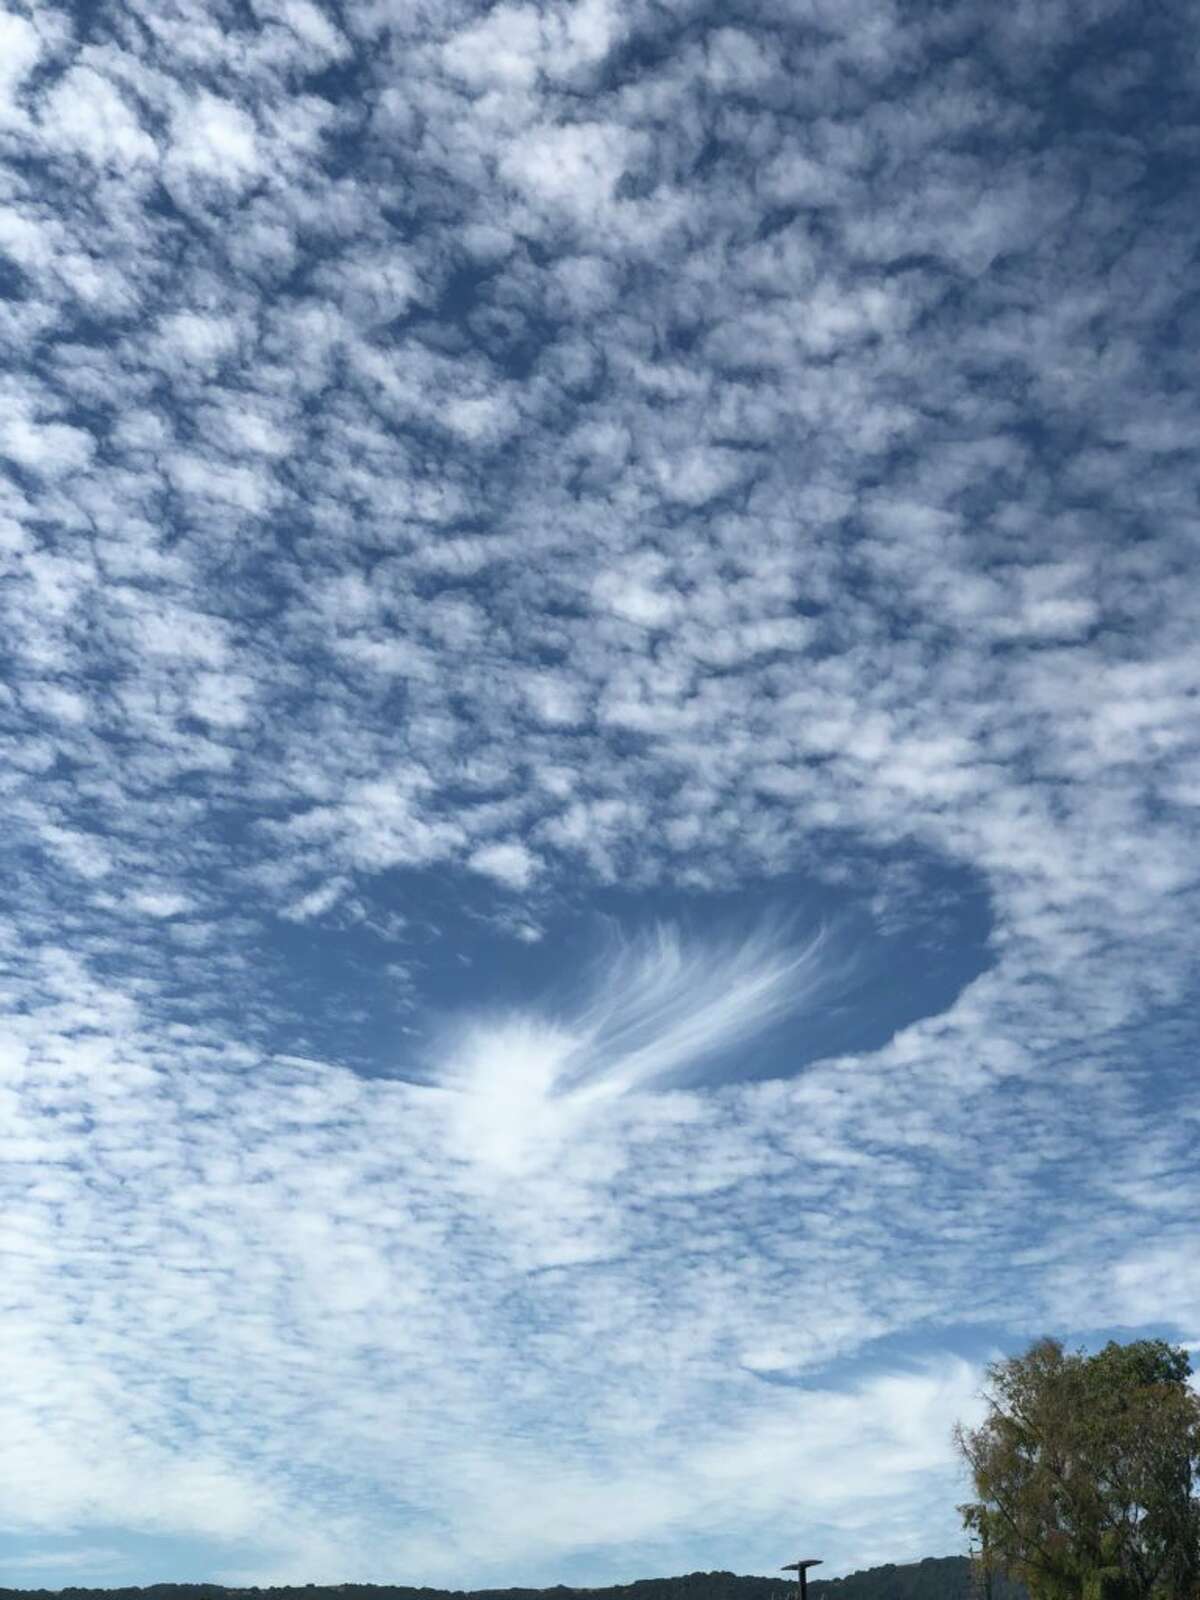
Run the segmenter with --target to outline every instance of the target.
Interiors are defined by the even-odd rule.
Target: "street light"
[[[797,1572],[799,1589],[798,1594],[798,1600],[807,1600],[807,1570],[814,1566],[822,1564],[821,1559],[811,1558],[796,1561],[785,1565],[781,1570]]]

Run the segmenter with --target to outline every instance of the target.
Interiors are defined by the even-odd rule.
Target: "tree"
[[[1026,1585],[1035,1600],[1200,1600],[1200,1503],[1195,1494],[1200,1468],[1200,1399],[1189,1387],[1190,1364],[1186,1351],[1155,1339],[1108,1345],[1095,1355],[1065,1353],[1058,1341],[1042,1338],[1023,1355],[995,1363],[988,1369],[987,1414],[978,1429],[955,1428],[955,1444],[970,1470],[978,1499],[959,1507],[965,1525],[978,1544],[983,1571],[998,1571]]]

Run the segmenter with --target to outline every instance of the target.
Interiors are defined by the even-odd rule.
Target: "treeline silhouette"
[[[242,1600],[249,1596],[265,1596],[272,1600],[569,1600],[578,1595],[593,1600],[793,1600],[797,1585],[784,1578],[745,1576],[719,1571],[639,1580],[629,1584],[589,1589],[560,1585],[545,1589],[519,1588],[466,1591],[378,1584],[348,1584],[234,1588],[212,1583],[167,1583],[136,1587],[101,1588],[72,1585],[58,1590],[0,1588],[0,1600],[32,1600],[36,1596],[85,1597],[89,1600]],[[899,1565],[887,1564],[834,1579],[809,1579],[809,1600],[986,1600],[974,1585],[970,1563],[965,1557],[952,1556]],[[1024,1589],[998,1575],[993,1578],[989,1600],[1028,1600]]]

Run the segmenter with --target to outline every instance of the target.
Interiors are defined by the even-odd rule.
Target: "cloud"
[[[631,135],[624,126],[596,122],[538,127],[517,137],[502,157],[501,168],[505,176],[533,199],[578,215],[581,222],[593,225],[614,199],[615,188],[631,157]]]
[[[453,1092],[454,1138],[465,1158],[508,1171],[523,1171],[558,1160],[568,1141],[579,1142],[582,1126],[619,1096],[681,1082],[705,1064],[746,1046],[774,1022],[812,1000],[830,981],[823,934],[794,946],[780,929],[765,927],[740,941],[723,944],[683,938],[677,928],[661,925],[629,940],[615,930],[572,998],[558,1011],[521,1011],[457,1022],[452,1035],[439,1037],[433,1080]]]
[[[119,1563],[122,1558],[119,1549],[101,1546],[85,1546],[72,1548],[50,1548],[6,1557],[6,1565],[22,1571],[34,1571],[45,1568],[60,1570],[101,1570]]]
[[[231,185],[242,185],[261,167],[253,121],[239,106],[210,93],[202,93],[179,107],[174,119],[169,167]]]
[[[515,841],[489,844],[475,851],[468,859],[468,864],[476,871],[516,890],[527,888],[537,874],[538,858],[523,845]]]
[[[111,82],[93,69],[82,66],[73,69],[60,80],[44,102],[43,116],[57,145],[72,148],[97,165],[125,166],[157,160],[158,150],[154,141],[141,125],[135,112]]]
[[[614,943],[592,981],[593,993],[584,1006],[580,1021],[589,1057],[569,1074],[576,1086],[586,1086],[596,1076],[629,1088],[667,1078],[703,1059],[739,1048],[772,1022],[812,998],[827,980],[824,934],[819,933],[796,948],[782,931],[767,926],[739,942],[716,944],[686,940],[671,926],[660,926],[642,937]]]
[[[1184,1252],[1193,1202],[1198,654],[1187,579],[1194,565],[1194,206],[1185,9],[1099,16],[839,5],[738,21],[640,5],[258,5],[234,27],[210,7],[132,5],[80,24],[53,3],[0,20],[0,340],[0,536],[8,908],[0,922],[3,1220],[22,1310],[6,1428],[28,1466],[2,1512],[49,1553],[68,1527],[103,1548],[135,1524],[182,1571],[195,1538],[208,1573],[590,1584],[655,1568],[778,1564],[777,1529],[803,1484],[832,1570],[956,1539],[942,1429],[986,1355],[1050,1327],[1080,1339],[1143,1326],[1194,1340],[1196,1310]],[[944,999],[887,1038],[887,990],[950,971]],[[826,1056],[803,1030],[818,1015],[870,1022],[879,1047]],[[848,905],[888,933],[892,967],[854,966]],[[613,932],[589,964],[582,933],[602,919]],[[794,889],[795,925],[761,919]]]
[[[136,891],[130,898],[135,909],[150,917],[158,919],[172,917],[193,909],[193,903],[186,895],[169,892],[156,892],[152,890]]]
[[[603,62],[622,27],[617,10],[608,0],[579,0],[575,4],[548,12],[528,5],[499,5],[483,19],[456,32],[443,48],[442,57],[449,70],[477,88],[492,86],[529,91],[542,74],[564,79],[580,68]]]
[[[85,430],[58,422],[30,417],[10,416],[0,427],[0,452],[21,466],[49,478],[69,474],[85,466],[91,459],[94,449],[94,440]]]
[[[0,84],[0,126],[21,120],[16,97],[22,83],[29,75],[41,56],[43,47],[37,31],[31,22],[18,14],[6,12],[0,20]]]

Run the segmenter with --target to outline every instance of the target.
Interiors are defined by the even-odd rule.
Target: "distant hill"
[[[900,1565],[889,1564],[857,1572],[840,1579],[810,1581],[808,1587],[810,1600],[971,1600],[975,1593],[972,1582],[970,1563],[965,1556],[923,1559]],[[999,1576],[993,1576],[990,1600],[1029,1600],[1024,1587]]]
[[[791,1600],[797,1586],[784,1578],[735,1575],[729,1572],[694,1573],[675,1577],[642,1579],[630,1584],[590,1589],[571,1588],[447,1591],[424,1587],[358,1584],[287,1586],[267,1588],[230,1588],[210,1583],[149,1585],[145,1587],[95,1588],[72,1586],[60,1590],[0,1588],[0,1600],[30,1600],[40,1596],[85,1597],[89,1600],[239,1600],[252,1595],[278,1600],[572,1600],[576,1596],[590,1600]],[[965,1557],[951,1556],[898,1565],[888,1564],[834,1579],[811,1579],[808,1585],[809,1600],[973,1600],[969,1564]],[[1028,1600],[1023,1588],[998,1577],[994,1582],[992,1600]]]

